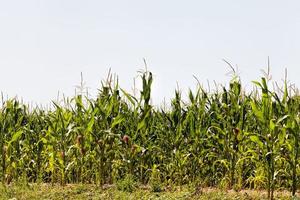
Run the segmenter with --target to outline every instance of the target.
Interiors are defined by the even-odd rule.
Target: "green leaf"
[[[252,135],[249,137],[251,141],[256,142],[254,143],[259,144],[257,145],[261,148],[263,148],[263,143],[259,138],[257,135]]]
[[[128,93],[124,90],[120,88],[120,89],[126,97],[131,103],[132,105],[136,105],[135,104],[137,101],[137,99]]]
[[[269,127],[271,131],[274,131],[275,127],[275,124],[273,120],[270,120]]]
[[[18,130],[20,131],[15,132],[12,137],[12,139],[8,142],[11,143],[12,143],[18,140],[21,136],[23,132],[21,131],[23,130]]]
[[[279,143],[281,146],[283,144],[286,136],[286,130],[284,129],[281,131],[280,131],[278,135]]]
[[[142,120],[142,121],[138,123],[138,127],[137,130],[139,130],[146,126],[145,120]]]
[[[260,82],[256,81],[252,81],[252,83],[253,83],[261,88],[262,88],[262,86]]]
[[[277,124],[279,124],[286,119],[289,118],[289,115],[285,115],[277,120]]]
[[[258,109],[257,104],[256,106],[255,102],[251,102],[251,106],[254,113],[257,118],[262,122],[264,122],[263,112],[262,111]]]
[[[43,137],[43,139],[42,137],[40,141],[45,144],[47,144],[48,140],[47,139]]]
[[[91,119],[88,124],[86,131],[90,133],[91,131],[92,133],[92,129],[94,124],[94,118],[91,118]]]
[[[262,82],[263,88],[266,92],[268,89],[267,82],[265,78],[262,78]]]
[[[111,125],[111,128],[113,128],[117,125],[123,122],[125,119],[123,116],[119,115],[115,118],[114,119]]]

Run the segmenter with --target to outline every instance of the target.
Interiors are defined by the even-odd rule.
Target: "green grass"
[[[132,192],[119,191],[116,186],[107,186],[103,188],[89,184],[82,185],[78,184],[67,185],[63,187],[59,185],[39,184],[33,184],[25,186],[20,185],[0,186],[0,199],[37,200],[43,199],[60,200],[74,200],[99,199],[103,200],[110,199],[132,199],[136,200],[141,199],[159,199],[163,200],[172,199],[201,199],[205,200],[224,199],[248,200],[253,199],[267,199],[267,191],[251,190],[245,190],[238,192],[231,190],[222,190],[214,188],[204,188],[196,190],[196,189],[186,186],[172,188],[172,190],[159,192],[153,192],[147,187],[141,187]],[[275,199],[292,199],[289,193],[285,191],[275,192]]]

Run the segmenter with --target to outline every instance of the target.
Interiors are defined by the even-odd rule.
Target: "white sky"
[[[196,84],[193,74],[205,85],[207,80],[225,83],[231,78],[225,75],[229,69],[221,59],[229,60],[233,65],[237,65],[244,84],[251,88],[251,81],[259,79],[261,74],[260,69],[265,68],[268,55],[271,61],[271,70],[274,80],[280,81],[284,76],[284,69],[288,68],[289,79],[299,87],[300,81],[298,77],[300,61],[300,1],[254,0],[249,1],[233,0],[212,0],[208,1],[200,0],[153,0],[149,1],[141,0],[115,1],[85,0],[0,0],[0,67],[1,71],[0,90],[10,97],[17,95],[28,102],[47,103],[56,98],[58,90],[69,96],[74,94],[75,85],[80,84],[80,72],[83,72],[85,82],[95,95],[102,79],[106,77],[109,68],[119,76],[121,86],[130,91],[138,70],[143,68],[143,58],[147,59],[148,67],[154,75],[153,99],[155,104],[161,102],[165,96],[167,101],[172,96],[178,82],[184,93],[190,87],[194,88]]]

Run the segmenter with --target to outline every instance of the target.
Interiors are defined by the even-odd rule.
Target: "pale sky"
[[[154,73],[153,99],[154,103],[159,103],[165,98],[169,100],[178,84],[185,95],[189,87],[194,88],[196,84],[193,74],[205,85],[208,80],[226,84],[230,78],[225,74],[230,70],[221,59],[225,59],[238,67],[243,82],[247,87],[252,88],[251,80],[258,80],[261,74],[260,69],[265,68],[268,56],[270,57],[273,79],[279,81],[284,77],[284,69],[288,68],[288,78],[299,87],[300,45],[300,1],[278,0],[208,0],[180,0],[127,0],[111,1],[91,0],[0,0],[0,66],[1,72],[0,89],[5,95],[22,97],[26,102],[47,103],[56,98],[58,91],[71,97],[74,93],[75,85],[80,84],[80,72],[83,72],[84,80],[94,95],[100,85],[100,81],[106,77],[109,68],[119,76],[121,86],[130,91],[133,85],[133,78],[137,75],[137,71],[143,68],[143,58],[147,59],[148,69]]]

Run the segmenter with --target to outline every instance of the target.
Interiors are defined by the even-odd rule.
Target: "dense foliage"
[[[238,189],[245,188],[267,188],[272,199],[274,189],[290,189],[294,195],[298,187],[299,167],[300,99],[295,88],[289,87],[285,81],[282,89],[278,88],[271,90],[267,75],[258,82],[253,82],[256,87],[251,93],[244,92],[238,77],[233,77],[228,87],[222,86],[210,93],[198,85],[197,91],[189,91],[187,101],[182,100],[180,92],[176,91],[169,107],[163,108],[156,108],[151,105],[151,85],[153,80],[151,72],[145,72],[141,74],[142,86],[140,95],[134,96],[121,89],[116,81],[109,80],[103,83],[97,98],[93,99],[80,94],[71,99],[66,99],[63,103],[53,102],[53,109],[32,108],[21,103],[16,99],[4,100],[0,109],[0,177],[3,183],[7,184],[13,181],[65,183],[81,183],[112,184],[129,176],[143,184],[157,184],[161,183],[181,185],[189,183]]]

